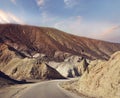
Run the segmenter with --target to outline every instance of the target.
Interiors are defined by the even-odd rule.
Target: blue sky
[[[120,0],[0,0],[0,23],[11,23],[26,24],[31,25],[42,26],[53,27],[64,31],[70,33],[81,36],[85,36],[87,37],[105,40],[113,42],[119,42],[120,44]]]

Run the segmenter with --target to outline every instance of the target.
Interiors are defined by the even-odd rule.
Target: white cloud
[[[3,11],[4,10],[0,10],[0,23],[15,23],[24,24],[24,22],[20,19],[11,13]]]
[[[77,16],[71,17],[64,19],[59,18],[61,17],[56,17],[45,11],[43,11],[41,15],[41,19],[40,21],[42,26],[47,26],[54,27],[63,31],[76,35],[83,36],[91,38],[104,40],[114,42],[112,41],[116,42],[120,42],[120,25],[114,24],[109,22],[101,21],[87,21],[81,16]]]
[[[120,30],[120,25],[114,25],[108,28],[103,32],[102,32],[101,36],[105,36],[114,34],[117,30]]]
[[[77,2],[81,0],[64,0],[65,6],[68,8],[70,8],[75,6],[79,3]]]
[[[9,0],[14,4],[16,4],[16,0]]]
[[[41,7],[44,6],[45,2],[45,0],[36,0],[37,5]]]
[[[71,17],[67,19],[60,21],[56,22],[54,25],[55,28],[58,28],[64,30],[64,31],[77,34],[80,30],[79,26],[81,26],[82,17],[81,16],[77,16],[75,17]]]
[[[47,11],[46,13],[45,11],[41,13],[42,21],[44,23],[48,22],[53,21],[53,17],[52,19],[49,15],[48,17]]]
[[[57,19],[58,18],[52,15],[46,11],[43,11],[40,15],[40,24],[43,26],[48,26],[52,27],[55,22],[56,22]]]
[[[116,24],[113,25],[105,29],[104,32],[102,32],[99,36],[101,39],[110,41],[114,42],[112,41],[116,42],[120,42],[120,38],[119,40],[120,36],[120,25]]]
[[[117,38],[120,38],[120,26],[116,24],[111,24],[113,23],[99,21],[95,22],[96,21],[88,21],[84,20],[84,18],[80,16],[75,16],[77,17],[71,17],[61,21],[59,21],[55,23],[54,22],[54,27],[62,30],[66,32],[81,36],[85,36],[91,38],[104,40],[109,41],[118,41],[118,39],[120,43],[120,39]]]

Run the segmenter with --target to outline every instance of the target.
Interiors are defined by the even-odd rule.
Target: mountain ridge
[[[25,55],[27,54],[28,55],[31,57],[36,53],[43,53],[47,55],[49,59],[61,59],[57,61],[61,61],[65,59],[63,58],[66,58],[66,54],[67,52],[67,56],[72,54],[82,56],[91,59],[107,59],[111,56],[110,55],[119,50],[120,50],[120,44],[118,43],[112,43],[104,41],[82,37],[70,34],[64,32],[53,28],[45,27],[30,26],[26,25],[6,24],[0,24],[0,42],[6,44],[16,50],[17,50]],[[58,53],[62,55],[62,57],[59,57]]]

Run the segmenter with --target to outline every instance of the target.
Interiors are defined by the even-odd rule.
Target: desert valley
[[[93,97],[98,98],[119,98],[120,96],[120,52],[119,53],[120,48],[120,44],[116,43],[112,43],[104,41],[77,36],[52,28],[44,27],[40,27],[24,25],[8,24],[1,24],[0,27],[0,90],[0,98],[9,98],[13,96],[13,98],[28,98],[23,92],[25,90],[31,87],[31,88],[40,83],[47,82],[54,80],[56,80],[60,87],[81,96],[80,98],[89,98]],[[39,96],[34,98],[44,98]],[[73,98],[71,97],[64,97],[67,98]],[[51,83],[50,85],[56,85]],[[22,92],[20,89],[24,89]],[[63,82],[58,83],[62,80]],[[8,96],[5,94],[9,93]],[[50,90],[48,86],[46,87]],[[70,81],[65,81],[68,80]]]
[[[0,98],[120,98],[120,0],[0,0]]]

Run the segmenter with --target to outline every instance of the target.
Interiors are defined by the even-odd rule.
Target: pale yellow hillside
[[[89,73],[86,71],[84,75],[77,81],[72,83],[73,84],[69,83],[65,83],[65,86],[63,86],[67,89],[77,90],[76,91],[78,92],[91,97],[104,98],[120,98],[120,51],[113,54],[109,60],[110,61],[96,61],[98,60],[91,62],[91,64],[89,66]]]

